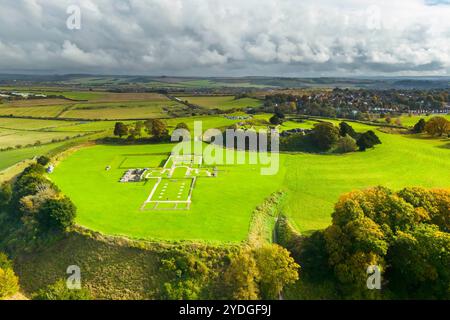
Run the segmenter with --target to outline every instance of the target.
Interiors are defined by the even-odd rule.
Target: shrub
[[[346,135],[346,136],[339,138],[336,148],[336,152],[341,153],[347,153],[356,151],[358,147],[357,146],[356,142],[350,135]]]
[[[358,135],[355,131],[352,126],[345,122],[341,122],[339,125],[340,136],[344,137],[348,135],[353,138],[356,138]]]
[[[48,230],[63,231],[68,227],[73,226],[76,213],[76,207],[69,198],[65,197],[57,199],[49,199],[42,204],[37,215],[37,219],[41,228],[44,230]]]
[[[425,126],[425,131],[429,134],[433,136],[442,136],[449,133],[450,131],[450,121],[449,121],[443,117],[437,116],[436,116],[427,121],[426,125]]]
[[[44,288],[40,290],[35,294],[33,296],[33,300],[92,300],[90,292],[86,289],[76,290],[67,288],[66,282],[61,279],[55,283]]]
[[[315,125],[311,133],[312,139],[318,149],[322,151],[326,151],[333,147],[337,142],[339,138],[339,131],[333,124],[326,122],[322,122]]]
[[[8,259],[6,255],[0,252],[0,300],[8,297],[15,294],[19,289],[18,278],[15,274],[12,268],[12,262]]]
[[[0,189],[0,209],[6,209],[9,205],[12,198],[12,188],[10,183],[9,182],[5,182],[1,184]]]
[[[259,293],[258,282],[260,277],[256,262],[250,250],[243,249],[239,252],[231,256],[231,262],[224,275],[224,281],[229,291],[228,296],[233,299],[240,300],[255,300],[259,299]]]
[[[41,165],[41,166],[45,166],[50,162],[50,158],[46,156],[41,156],[37,159],[37,163]]]
[[[290,255],[289,251],[276,244],[268,244],[256,249],[254,254],[260,275],[260,279],[259,281],[262,298],[267,299],[278,299],[283,287],[288,284],[292,284],[299,279],[298,271],[300,267]]]
[[[414,125],[413,130],[414,133],[423,133],[425,131],[426,121],[422,118]]]
[[[19,290],[18,277],[17,277],[12,269],[6,269],[0,268],[0,300],[8,297],[13,295]]]
[[[282,119],[278,116],[277,115],[273,115],[270,119],[271,120],[269,120],[272,125],[278,125],[282,123]]]

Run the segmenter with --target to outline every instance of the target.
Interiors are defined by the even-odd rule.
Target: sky
[[[94,0],[2,0],[0,12],[0,73],[63,74],[70,73],[193,76],[296,76],[300,77],[339,76],[450,76],[450,0],[335,0]]]

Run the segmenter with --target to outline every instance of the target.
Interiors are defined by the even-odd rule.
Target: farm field
[[[118,103],[118,102],[113,103],[109,102],[101,103],[76,104],[59,115],[60,118],[94,119],[140,119],[155,118],[168,117],[168,113],[162,108],[170,108],[173,110],[183,108],[182,105],[167,99],[163,100],[151,101],[130,101]]]
[[[11,115],[19,117],[26,117],[45,118],[56,117],[64,110],[65,106],[59,105],[40,106],[24,107],[11,107],[7,105],[0,105],[0,116],[9,116]]]
[[[0,118],[0,128],[12,129],[25,130],[53,130],[61,127],[72,126],[78,124],[79,122],[64,121],[56,120],[27,119],[7,118]]]
[[[11,150],[7,151],[0,152],[0,171],[4,170],[24,160],[34,158],[32,157],[39,156],[45,154],[54,149],[59,147],[65,143],[59,142],[57,143],[49,144],[27,148]]]
[[[224,110],[227,110],[235,108],[256,107],[262,104],[259,100],[251,98],[247,98],[237,99],[233,96],[182,96],[176,97],[183,101],[187,101],[190,103],[206,108],[211,109],[216,108]]]
[[[56,140],[69,139],[79,135],[79,132],[61,132],[39,131],[12,130],[4,129],[0,129],[0,145],[2,148],[13,147],[18,146],[16,145],[24,146],[37,143],[42,144],[52,142],[52,140]]]

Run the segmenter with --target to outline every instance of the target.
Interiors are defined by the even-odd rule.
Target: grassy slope
[[[208,265],[216,275],[221,273],[223,256],[231,249],[226,247],[208,247],[198,244],[179,246],[171,246],[155,244],[142,244],[132,243],[128,240],[104,238],[97,235],[84,235],[76,232],[72,232],[62,239],[47,245],[39,251],[21,253],[16,251],[15,270],[19,277],[21,290],[29,297],[38,290],[58,280],[67,278],[66,270],[69,265],[76,265],[80,267],[82,276],[82,286],[89,289],[95,299],[162,299],[162,287],[165,282],[178,280],[173,271],[169,272],[162,267],[161,259],[175,258],[187,255]],[[204,298],[221,296],[221,289],[210,290],[206,287],[200,296]],[[216,281],[212,276],[208,281],[212,282]]]

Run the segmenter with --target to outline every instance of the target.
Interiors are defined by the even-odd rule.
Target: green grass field
[[[130,236],[134,238],[174,240],[202,240],[216,242],[236,242],[246,239],[251,214],[255,207],[273,192],[281,189],[287,191],[287,198],[283,209],[300,231],[307,233],[328,226],[334,205],[341,194],[357,189],[378,185],[399,189],[406,186],[450,187],[450,144],[448,140],[430,139],[424,136],[388,134],[376,131],[384,143],[371,150],[344,155],[281,154],[281,171],[275,176],[261,176],[257,166],[245,165],[219,165],[219,178],[199,178],[194,190],[191,209],[184,211],[143,211],[138,210],[150,193],[153,183],[121,184],[117,182],[124,172],[123,161],[132,157],[136,158],[125,167],[136,166],[143,167],[144,163],[153,166],[164,161],[164,154],[170,151],[171,145],[123,146],[98,146],[80,150],[61,163],[51,177],[74,201],[79,209],[77,221],[84,226],[109,234]],[[353,123],[353,127],[358,131],[371,129],[375,131],[377,127]],[[107,165],[113,166],[111,172],[104,171]],[[306,122],[298,125],[309,127],[313,123]],[[288,128],[296,125],[288,123]],[[335,125],[340,121],[334,120]]]
[[[0,144],[1,148],[14,147],[18,145],[25,146],[30,144],[34,144],[37,142],[43,144],[58,140],[69,139],[83,133],[77,132],[60,132],[38,131],[21,131],[16,130],[0,129]]]
[[[187,101],[190,103],[198,105],[205,108],[211,109],[216,108],[224,110],[227,110],[235,108],[256,107],[262,104],[260,100],[249,98],[235,99],[235,96],[181,96],[177,97],[183,101]]]
[[[169,154],[173,145],[109,146],[101,145],[80,150],[61,162],[50,178],[74,201],[78,208],[77,222],[82,225],[109,234],[126,236],[143,239],[183,240],[217,242],[239,242],[246,239],[252,212],[269,195],[281,188],[283,174],[269,178],[260,175],[258,166],[246,165],[219,166],[218,178],[198,178],[192,197],[191,210],[175,211],[140,211],[141,206],[148,197],[153,186],[152,182],[124,183],[118,182],[124,172],[122,165],[123,161],[133,156],[147,155],[141,165],[146,164],[151,165],[161,161],[161,153]],[[155,160],[147,162],[146,157],[155,154]],[[113,168],[109,171],[104,170],[109,164]]]
[[[57,117],[65,108],[65,106],[58,105],[42,106],[20,107],[12,107],[8,105],[0,105],[0,116],[9,116],[11,115],[21,117],[33,117],[40,118],[53,117]]]

